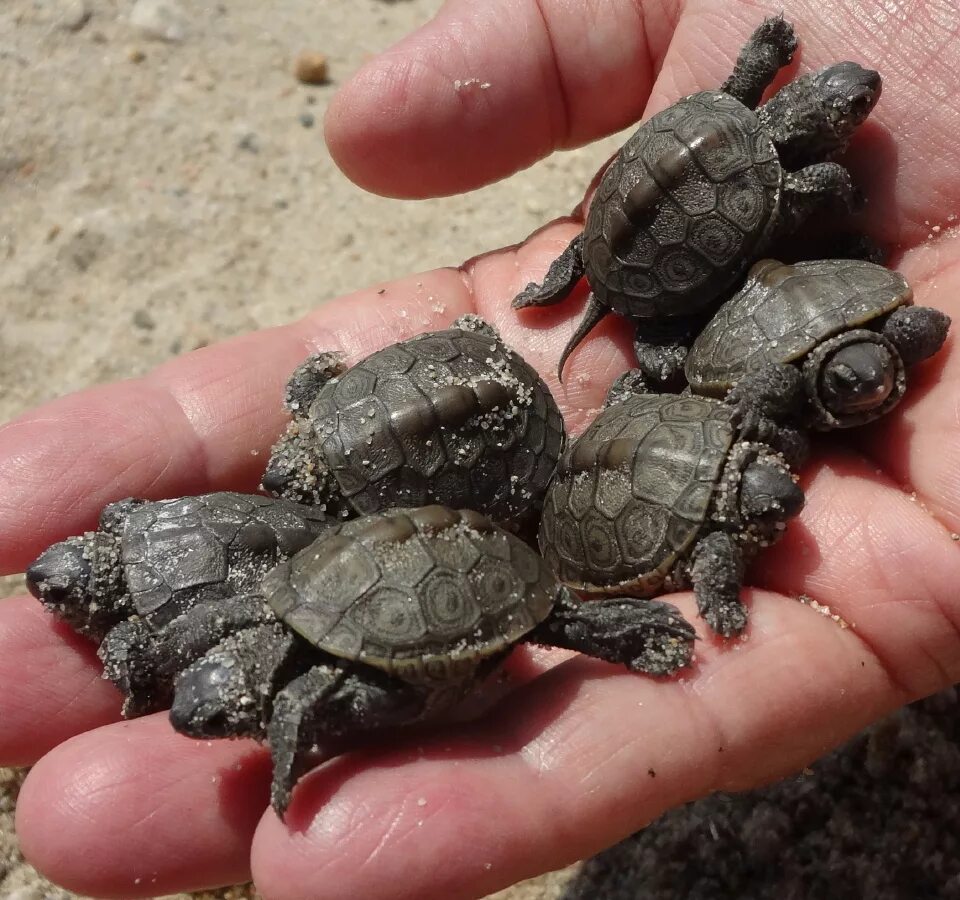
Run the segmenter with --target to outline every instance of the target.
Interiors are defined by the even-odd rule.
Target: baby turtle
[[[267,571],[312,541],[333,522],[316,508],[262,496],[225,492],[170,500],[150,501],[130,498],[109,505],[102,511],[98,530],[52,545],[26,570],[28,588],[44,605],[78,632],[98,640],[106,638],[100,656],[109,651],[110,640],[128,642],[136,632],[160,628],[198,604],[221,608],[223,599],[255,588]],[[108,667],[107,675],[135,698],[124,710],[127,715],[141,714],[169,705],[169,686],[155,690],[157,679],[143,680],[132,690],[125,671]]]
[[[178,670],[171,719],[178,731],[202,738],[249,736],[269,741],[274,760],[273,805],[283,814],[292,788],[318,743],[329,751],[359,734],[440,716],[455,705],[523,640],[576,650],[640,671],[659,675],[671,673],[690,662],[694,629],[667,603],[623,598],[584,604],[558,582],[535,550],[478,513],[433,506],[409,510],[397,509],[340,523],[266,575],[258,591],[196,604],[179,617],[152,630],[141,626],[134,641],[107,640],[103,647],[130,672],[154,671],[161,659],[169,683]]]
[[[879,418],[898,404],[906,388],[906,368],[938,352],[945,340],[951,319],[936,309],[912,306],[912,289],[900,274],[867,261],[834,259],[786,264],[768,258],[753,265],[742,291],[726,302],[694,342],[684,366],[690,388],[697,394],[722,397],[733,387],[745,427],[795,414],[809,427],[821,430],[856,426]]]
[[[757,109],[759,99],[780,68],[790,62],[797,44],[791,24],[778,17],[765,19],[742,50],[732,75],[719,89],[689,95],[646,121],[621,149],[605,173],[588,210],[585,227],[550,268],[542,284],[530,284],[512,301],[515,308],[555,304],[567,296],[584,273],[592,290],[584,318],[561,356],[560,372],[573,349],[612,310],[636,321],[636,352],[640,367],[648,381],[666,383],[682,372],[685,350],[700,324],[743,271],[776,238],[795,231],[812,212],[834,202],[852,209],[858,198],[847,169],[832,160],[872,110],[882,90],[879,73],[845,61],[795,79]]]
[[[547,497],[539,536],[542,553],[561,580],[577,590],[593,594],[652,595],[692,585],[701,614],[715,631],[729,637],[743,630],[748,617],[739,597],[745,561],[760,548],[777,541],[788,520],[802,509],[804,497],[782,455],[764,443],[739,440],[731,406],[703,397],[630,393],[629,374],[613,385],[607,407],[577,440],[564,451]]]
[[[287,387],[286,404],[294,419],[274,449],[263,479],[263,488],[281,497],[317,504],[340,517],[432,503],[477,509],[502,524],[513,526],[539,509],[564,441],[563,421],[551,393],[532,367],[504,344],[492,327],[473,315],[460,318],[448,329],[421,335],[377,351],[348,370],[338,354],[322,353],[298,367]]]

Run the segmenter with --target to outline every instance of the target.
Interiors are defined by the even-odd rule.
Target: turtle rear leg
[[[813,213],[830,205],[840,204],[849,212],[855,211],[862,205],[863,197],[855,187],[847,169],[835,162],[826,162],[811,165],[797,171],[784,173],[780,226],[777,234],[792,234]]]
[[[683,370],[688,352],[701,323],[699,316],[695,321],[687,316],[665,319],[644,319],[637,321],[634,342],[634,348],[639,370],[652,390],[673,390],[682,387]]]
[[[803,377],[799,370],[793,365],[771,363],[763,368],[742,377],[727,394],[724,402],[733,407],[733,423],[737,428],[739,439],[774,443],[779,426],[799,416],[805,395]]]
[[[689,664],[692,658],[694,630],[675,607],[665,602],[635,598],[610,598],[582,602],[569,588],[561,587],[554,607],[549,617],[526,636],[525,641],[569,649],[611,662],[622,664],[633,670],[655,675],[670,674]]]
[[[699,541],[693,552],[690,576],[700,614],[712,629],[725,637],[735,636],[743,630],[747,622],[747,612],[739,597],[744,568],[744,562],[741,550],[735,539],[729,534],[717,531],[707,535]]]
[[[292,790],[297,781],[308,769],[317,753],[316,747],[324,741],[380,728],[407,724],[417,720],[425,708],[425,697],[422,692],[404,682],[379,678],[372,672],[349,671],[333,665],[318,665],[294,679],[279,691],[274,699],[267,735],[273,759],[272,806],[282,818],[289,804]]]
[[[512,303],[513,308],[520,309],[532,306],[544,306],[553,305],[560,302],[568,296],[584,273],[585,269],[582,250],[583,236],[582,232],[577,235],[560,256],[550,266],[542,284],[531,282],[514,299]]]
[[[767,18],[754,32],[739,54],[734,71],[721,87],[721,90],[733,96],[749,108],[756,108],[765,89],[770,85],[780,68],[790,63],[797,46],[797,40],[792,25],[781,16]]]

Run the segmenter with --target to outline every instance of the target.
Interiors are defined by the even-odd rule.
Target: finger
[[[277,438],[287,417],[282,407],[282,386],[305,355],[318,349],[342,349],[353,360],[399,338],[442,325],[472,308],[472,299],[462,275],[454,270],[440,270],[393,283],[381,289],[372,288],[328,304],[300,322],[232,340],[173,360],[143,378],[95,388],[54,401],[0,428],[0,572],[20,572],[50,543],[94,526],[100,511],[107,503],[129,496],[163,498],[229,488],[253,490],[266,466],[265,452]]]
[[[81,894],[102,897],[144,897],[242,882],[249,878],[249,848],[254,830],[269,800],[270,756],[248,741],[197,742],[173,733],[165,713],[126,723],[110,725],[76,737],[45,756],[28,775],[18,798],[16,830],[24,856],[53,881]]]
[[[639,119],[670,36],[677,5],[675,0],[594,3],[584,6],[549,0],[498,0],[480,4],[462,0],[449,0],[434,20],[363,67],[334,97],[326,117],[326,139],[335,160],[352,180],[369,190],[397,197],[439,196],[477,187],[529,165],[558,147],[574,146]]]
[[[119,719],[120,698],[114,687],[100,677],[101,667],[93,645],[56,621],[34,598],[18,597],[0,602],[0,683],[6,687],[0,692],[0,766],[29,766],[62,741],[84,731]]]
[[[907,372],[907,389],[904,399],[892,413],[867,429],[856,429],[852,435],[858,446],[908,492],[912,492],[949,531],[960,534],[960,407],[955,386],[960,382],[960,355],[956,352],[956,339],[951,335],[943,349],[937,355]],[[952,263],[960,253],[960,239],[949,237],[934,246],[914,252],[904,260],[904,272],[914,283],[915,303],[941,309],[952,317],[954,331],[960,322],[960,272]]]

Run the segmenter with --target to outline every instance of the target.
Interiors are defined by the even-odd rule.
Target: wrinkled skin
[[[94,652],[58,628],[33,599],[9,601],[0,612],[0,760],[11,765],[37,762],[21,793],[17,827],[24,851],[43,871],[83,893],[132,897],[242,879],[252,871],[268,900],[292,898],[472,898],[607,847],[670,807],[718,788],[739,789],[794,772],[854,731],[904,702],[960,680],[960,551],[949,533],[960,532],[960,428],[956,414],[960,362],[951,343],[915,370],[909,396],[886,420],[816,451],[802,478],[808,503],[783,540],[753,571],[749,639],[735,650],[708,639],[699,643],[695,668],[684,680],[659,684],[560,653],[518,655],[512,662],[514,697],[481,722],[355,753],[306,778],[286,826],[267,810],[270,761],[250,743],[191,741],[173,733],[164,715],[116,725],[118,698],[100,678]],[[594,42],[583,42],[584,20],[567,4],[456,0],[434,23],[345,84],[328,117],[328,139],[338,161],[361,186],[400,196],[454,193],[506,175],[558,147],[580,144],[650,114],[681,94],[722,81],[762,10],[705,0],[687,5],[619,0],[592,6]],[[495,319],[507,340],[549,379],[579,315],[578,303],[539,315],[536,331],[505,311],[515,293],[542,273],[581,226],[556,222],[521,247],[486,255],[462,270],[423,274],[327,304],[302,322],[183,357],[147,379],[102,387],[49,404],[0,432],[0,565],[20,571],[45,545],[93,524],[101,506],[120,496],[253,487],[284,416],[276,397],[306,342],[325,345],[336,334],[353,361],[393,338],[384,326],[393,295],[415,316],[431,317],[429,293],[447,298],[442,324],[471,309]],[[804,67],[852,57],[883,70],[887,87],[874,121],[850,151],[851,167],[869,199],[872,236],[903,251],[893,259],[915,286],[916,302],[960,314],[960,239],[945,218],[960,208],[960,118],[952,100],[960,37],[944,4],[904,4],[893,19],[880,3],[795,3],[789,11],[804,39]],[[556,391],[572,431],[580,430],[629,359],[629,336],[624,325],[610,321],[585,341],[577,365],[597,377]],[[465,72],[482,72],[492,85],[481,105],[468,107],[449,84]],[[111,416],[119,431],[107,437],[84,424],[105,411],[149,408],[152,416]],[[846,628],[792,599],[804,592],[857,628]],[[200,447],[207,455],[202,477],[184,468]],[[696,613],[690,595],[671,596],[690,619]],[[256,370],[236,365],[237,353],[258,355]],[[189,398],[189,423],[169,395]],[[925,220],[944,225],[933,240]]]

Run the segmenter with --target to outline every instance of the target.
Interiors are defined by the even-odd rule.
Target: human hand
[[[100,676],[93,649],[58,625],[30,598],[0,606],[0,763],[36,764],[21,792],[17,828],[25,854],[49,876],[83,893],[132,897],[242,880],[252,871],[265,898],[451,898],[476,896],[600,850],[671,807],[712,790],[746,788],[796,770],[884,712],[960,679],[960,557],[950,533],[960,531],[960,421],[955,400],[960,364],[950,340],[942,353],[913,371],[906,400],[880,424],[822,443],[803,478],[808,504],[784,537],[750,572],[748,639],[731,643],[704,636],[693,671],[660,683],[564,654],[517,652],[510,665],[515,691],[484,718],[342,757],[302,781],[284,826],[267,808],[270,763],[265,752],[249,742],[196,742],[173,733],[164,714],[119,724],[119,697]],[[429,319],[435,328],[470,310],[487,318],[549,381],[573,431],[581,429],[630,360],[629,328],[608,320],[581,346],[562,388],[553,377],[556,361],[579,315],[576,302],[545,311],[515,313],[509,301],[525,283],[539,278],[578,229],[563,221],[545,228],[524,246],[343,298],[296,323],[186,355],[135,381],[101,387],[56,401],[0,429],[0,567],[17,572],[51,542],[92,526],[102,505],[127,495],[159,497],[254,486],[283,423],[282,385],[297,363],[315,349],[343,349],[353,361]],[[582,143],[656,111],[687,92],[723,82],[746,35],[771,8],[706,0],[682,10],[666,0],[572,5],[528,0],[452,1],[434,22],[369,65],[341,92],[328,117],[328,142],[348,174],[365,187],[405,197],[463,190],[507,174],[562,146]],[[801,39],[803,68],[852,57],[883,72],[884,97],[848,158],[870,201],[868,224],[874,238],[899,247],[897,263],[914,285],[917,301],[960,314],[960,238],[951,226],[960,195],[960,114],[951,98],[960,51],[960,32],[948,9],[934,2],[891,8],[865,0],[836,6],[803,2],[788,11]],[[452,81],[481,72],[490,90],[457,92]],[[802,593],[831,608],[849,627],[794,601]],[[674,599],[693,622],[695,607],[689,594]]]

